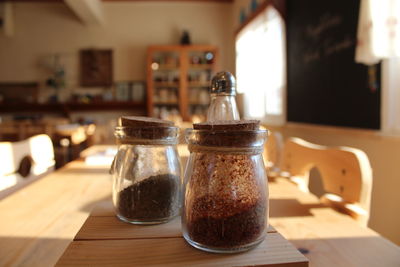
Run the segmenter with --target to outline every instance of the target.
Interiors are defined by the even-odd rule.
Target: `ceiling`
[[[234,1],[232,0],[101,0],[104,2],[137,2],[142,1],[142,2],[146,1],[147,2],[151,1],[156,2],[164,2],[168,1],[183,2],[228,2],[230,3]],[[64,0],[0,0],[0,4],[2,2],[64,2]]]

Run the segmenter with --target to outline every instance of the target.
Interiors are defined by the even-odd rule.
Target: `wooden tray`
[[[290,266],[308,266],[308,260],[274,229],[270,226],[265,241],[255,248],[247,252],[235,254],[214,254],[201,251],[190,246],[182,237],[181,230],[180,218],[164,224],[148,226],[136,226],[119,221],[115,216],[112,204],[108,202],[103,202],[96,206],[74,239],[59,260],[56,266],[158,266],[277,266],[281,267]]]

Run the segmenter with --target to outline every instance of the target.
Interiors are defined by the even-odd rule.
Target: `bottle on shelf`
[[[236,91],[236,82],[234,77],[229,71],[223,71],[216,74],[213,78],[211,82],[211,87],[210,92],[211,102],[207,114],[207,121],[234,120],[240,120],[240,118],[237,107],[235,99]]]

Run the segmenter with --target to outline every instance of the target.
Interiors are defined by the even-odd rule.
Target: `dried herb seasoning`
[[[264,233],[266,225],[266,217],[267,201],[263,186],[257,182],[256,165],[253,160],[254,156],[249,155],[216,154],[212,153],[197,153],[194,157],[194,165],[191,179],[188,185],[191,189],[195,191],[197,197],[187,200],[186,221],[186,226],[188,234],[192,240],[198,243],[213,247],[235,248],[258,240]],[[209,168],[211,162],[214,168]]]
[[[118,213],[128,219],[151,220],[156,220],[169,217],[176,215],[179,205],[179,185],[177,181],[179,181],[179,177],[171,174],[163,174],[161,175],[152,176],[141,181],[133,184],[121,191],[118,196],[117,209]]]
[[[118,147],[118,152],[113,162],[111,169],[111,173],[113,176],[113,201],[117,217],[122,220],[134,224],[155,224],[167,222],[178,214],[180,209],[181,195],[180,163],[176,148],[178,128],[173,126],[173,122],[150,117],[124,116],[119,118],[118,125],[115,129],[114,133],[117,139]]]
[[[233,215],[224,217],[211,217],[207,216],[207,212],[204,213],[206,216],[187,222],[188,233],[192,240],[196,242],[214,247],[239,247],[242,245],[250,243],[258,239],[265,229],[265,216],[266,208],[265,203],[257,202],[254,205],[247,207]],[[210,208],[210,198],[206,197],[196,201],[195,205]]]
[[[199,124],[194,124],[194,129],[186,132],[190,153],[190,159],[189,170],[186,170],[185,197],[182,223],[183,227],[184,237],[194,247],[207,251],[218,252],[237,252],[247,250],[257,245],[265,238],[267,223],[268,196],[265,169],[262,158],[262,150],[267,132],[259,129],[259,121],[221,121]]]

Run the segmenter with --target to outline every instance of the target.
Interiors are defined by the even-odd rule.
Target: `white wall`
[[[61,60],[66,68],[66,76],[67,90],[63,90],[63,95],[67,98],[79,85],[79,50],[89,48],[110,48],[114,50],[114,81],[135,80],[145,80],[146,48],[150,45],[178,44],[183,29],[189,30],[193,44],[208,44],[215,45],[219,48],[220,56],[217,69],[234,71],[234,37],[232,25],[232,3],[202,2],[162,2],[152,1],[122,2],[107,2],[103,3],[105,22],[103,26],[85,26],[63,2],[54,3],[14,3],[15,32],[11,38],[0,33],[0,82],[38,81],[42,83],[50,76],[43,66],[41,62],[49,62],[55,53],[61,54]],[[111,121],[121,115],[135,114],[135,111],[116,111],[114,112],[82,112],[73,114],[72,118],[84,117],[93,120],[100,125],[97,132],[101,133],[100,141],[109,139]],[[96,93],[100,90],[90,88],[84,91]]]
[[[232,19],[232,4],[226,3],[189,2],[185,3],[177,2],[142,2],[127,2],[103,3],[104,8],[105,22],[104,26],[85,26],[74,15],[64,3],[14,3],[15,21],[15,34],[11,37],[0,36],[0,82],[11,81],[28,81],[45,80],[47,73],[39,66],[39,61],[54,53],[62,53],[63,59],[67,66],[67,76],[70,87],[76,87],[78,76],[78,50],[86,48],[114,48],[114,77],[115,81],[126,80],[145,80],[145,61],[146,49],[147,45],[178,44],[183,29],[189,30],[193,44],[208,44],[217,45],[220,49],[220,61],[219,68],[230,70],[234,69],[233,30],[231,23]]]

